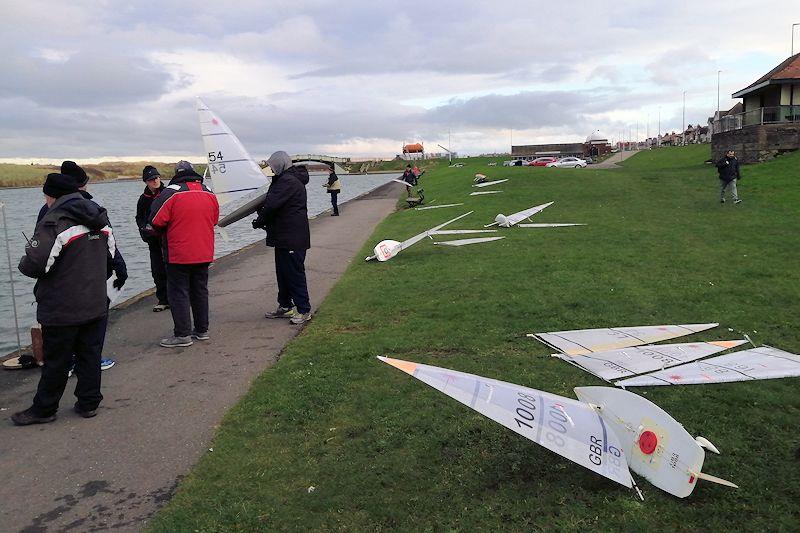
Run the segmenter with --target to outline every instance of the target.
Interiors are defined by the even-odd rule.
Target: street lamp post
[[[794,35],[795,29],[794,31],[795,26],[800,26],[800,23],[793,23],[792,26],[791,45],[791,56],[795,55],[794,54]]]
[[[720,73],[723,71],[718,69],[717,74],[717,118],[719,118],[720,106]]]
[[[686,91],[683,91],[683,102],[682,123],[682,145],[686,145],[685,126],[685,103]]]
[[[659,105],[658,112],[658,122],[657,141],[657,146],[660,147],[661,136],[660,129],[660,120],[661,108]]]

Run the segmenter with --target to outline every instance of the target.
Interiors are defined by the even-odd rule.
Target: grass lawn
[[[740,205],[718,204],[716,169],[701,162],[709,158],[708,145],[643,152],[613,170],[486,167],[487,160],[465,159],[465,168],[436,167],[422,178],[427,198],[440,203],[467,202],[463,207],[424,211],[402,210],[384,220],[358,256],[367,256],[376,242],[387,237],[400,240],[473,208],[475,212],[452,228],[479,228],[501,211],[506,214],[552,200],[555,204],[534,218],[536,222],[586,222],[586,227],[502,230],[506,240],[463,248],[436,247],[424,241],[386,263],[354,262],[304,332],[288,346],[278,364],[257,378],[248,394],[225,418],[209,452],[181,484],[173,500],[152,522],[153,531],[290,530],[631,530],[797,530],[800,525],[799,379],[713,385],[633,389],[665,409],[693,435],[702,435],[717,445],[723,455],[707,454],[704,471],[739,483],[739,491],[702,481],[689,499],[678,499],[637,478],[647,500],[641,503],[633,492],[572,463],[507,430],[409,376],[374,359],[380,354],[487,376],[574,398],[573,387],[605,383],[549,355],[548,348],[524,336],[530,332],[627,325],[720,322],[719,328],[675,341],[734,339],[747,332],[754,340],[800,354],[800,235],[800,152],[763,165],[743,167]],[[475,172],[512,180],[497,187],[503,194],[468,197]]]

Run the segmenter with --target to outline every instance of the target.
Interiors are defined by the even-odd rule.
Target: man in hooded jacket
[[[55,418],[74,358],[74,370],[77,376],[75,412],[86,418],[94,416],[103,397],[100,392],[101,374],[100,362],[107,322],[108,304],[106,285],[108,263],[116,249],[113,231],[109,223],[106,210],[82,195],[72,177],[57,173],[47,175],[43,189],[48,209],[39,222],[19,264],[20,272],[37,280],[34,290],[37,303],[37,319],[42,325],[44,364],[33,404],[29,409],[14,414],[11,419],[17,426],[52,422]]]
[[[306,185],[309,181],[309,175],[305,166],[294,166],[289,155],[283,151],[277,151],[270,156],[267,163],[274,173],[263,204],[258,211],[258,217],[252,222],[253,228],[263,228],[267,232],[266,245],[275,248],[275,262],[278,291],[278,306],[275,312],[265,314],[266,318],[289,318],[292,324],[299,325],[311,320],[311,311],[304,265],[307,250],[310,248],[310,233],[308,221]]]

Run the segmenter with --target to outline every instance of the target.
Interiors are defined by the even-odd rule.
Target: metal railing
[[[738,130],[746,127],[770,124],[800,122],[800,105],[784,105],[780,106],[763,107],[741,113],[723,116],[713,121],[713,133],[721,133],[729,131]]]

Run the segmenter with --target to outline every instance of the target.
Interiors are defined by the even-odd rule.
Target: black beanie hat
[[[78,188],[86,185],[89,179],[85,171],[73,161],[64,161],[61,166],[61,174],[71,176],[76,180],[77,186]]]
[[[64,195],[78,192],[78,186],[74,177],[73,176],[57,173],[51,173],[47,175],[42,191],[46,195],[57,199]]]
[[[155,178],[160,177],[159,171],[153,166],[148,165],[143,168],[142,174],[142,181],[146,182]]]

